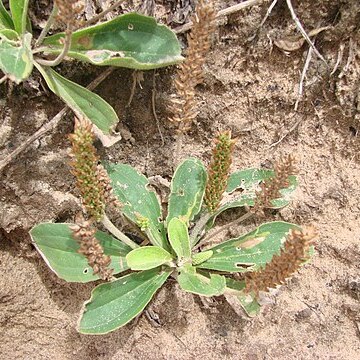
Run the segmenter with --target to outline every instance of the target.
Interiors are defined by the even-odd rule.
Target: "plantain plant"
[[[141,70],[153,69],[177,63],[182,60],[180,46],[174,33],[166,26],[157,24],[154,18],[133,13],[125,14],[95,26],[89,26],[79,30],[75,30],[85,25],[80,23],[76,20],[82,9],[77,6],[77,0],[54,0],[53,10],[44,29],[38,38],[34,39],[28,15],[28,8],[29,0],[9,0],[10,12],[6,10],[2,0],[0,0],[0,70],[5,74],[0,83],[8,79],[18,84],[27,79],[32,73],[34,66],[41,73],[51,91],[61,98],[78,116],[87,117],[104,133],[109,133],[119,120],[113,108],[99,96],[83,87],[65,78],[55,71],[53,67],[60,64],[65,58],[75,59],[99,66],[109,66],[124,67]],[[47,33],[55,19],[65,24],[66,28],[65,32],[46,37]]]
[[[169,277],[173,277],[184,291],[207,297],[225,295],[234,297],[250,316],[256,315],[260,308],[258,299],[261,292],[280,285],[298,269],[310,257],[312,240],[315,236],[314,229],[280,221],[265,223],[237,237],[222,241],[217,232],[212,231],[216,218],[228,208],[245,208],[245,215],[234,222],[238,223],[254,215],[262,215],[266,208],[277,209],[288,204],[290,195],[297,186],[293,157],[286,157],[275,164],[274,170],[248,169],[230,173],[231,156],[234,144],[229,132],[222,133],[216,139],[211,162],[207,170],[200,160],[193,158],[182,161],[175,171],[170,187],[166,212],[162,210],[156,194],[149,186],[149,180],[128,164],[106,164],[104,168],[99,164],[95,149],[92,143],[94,136],[89,123],[77,119],[72,140],[72,167],[88,218],[75,224],[43,223],[36,226],[30,232],[35,247],[51,269],[61,278],[69,282],[86,282],[101,279],[109,281],[96,286],[89,301],[84,304],[77,331],[86,334],[106,334],[126,324],[142,312],[155,294],[164,284]],[[140,231],[141,243],[132,241],[124,232],[113,225],[106,214],[109,205],[115,208]],[[110,233],[99,231],[94,227],[101,222]],[[220,230],[225,230],[233,226],[232,222]]]

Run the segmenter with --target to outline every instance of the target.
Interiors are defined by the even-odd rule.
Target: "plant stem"
[[[198,249],[199,248],[209,242],[209,240],[226,230],[233,226],[235,226],[250,218],[250,217],[254,215],[255,214],[250,211],[246,213],[239,218],[221,227],[217,230],[214,232],[210,234],[205,238],[201,240],[194,250]]]
[[[190,239],[192,248],[196,243],[197,241],[197,238],[201,233],[209,220],[211,218],[212,214],[207,211],[200,217],[200,219],[199,220],[191,231],[190,234]]]
[[[183,142],[183,138],[184,136],[183,132],[181,132],[176,135],[175,142],[174,160],[174,169],[176,168],[180,161],[180,153],[182,149]]]
[[[39,37],[35,43],[35,47],[37,47],[41,45],[48,32],[53,24],[58,12],[58,8],[54,2],[53,8],[49,17],[45,25],[45,26],[41,32]]]
[[[68,29],[65,33],[64,46],[61,52],[57,57],[56,59],[52,60],[36,59],[37,62],[42,65],[47,66],[53,67],[59,65],[61,62],[66,56],[71,46],[71,44],[72,30]]]
[[[8,79],[8,75],[4,75],[0,80],[0,84],[1,84]]]
[[[139,246],[116,227],[110,220],[105,213],[101,222],[105,228],[118,239],[133,249],[138,248]]]

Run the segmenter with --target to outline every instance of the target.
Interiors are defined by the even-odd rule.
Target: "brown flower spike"
[[[77,180],[77,186],[83,200],[83,204],[89,217],[99,222],[103,217],[106,204],[112,204],[119,205],[118,200],[114,197],[110,181],[104,168],[98,164],[99,159],[96,153],[96,149],[93,145],[94,135],[91,123],[88,120],[76,118],[74,132],[70,137],[72,144],[72,158],[71,165],[73,169],[72,172],[75,176]]]
[[[202,82],[203,66],[205,62],[206,55],[210,47],[210,36],[215,27],[215,11],[211,0],[199,0],[196,9],[196,16],[192,17],[193,26],[191,32],[187,37],[188,43],[188,47],[185,60],[180,65],[175,80],[175,84],[177,96],[172,101],[171,111],[174,115],[170,120],[178,125],[178,130],[181,134],[188,130],[192,122],[197,115],[195,95],[195,86]]]
[[[94,236],[96,231],[92,225],[92,221],[81,220],[78,224],[71,226],[72,233],[75,240],[76,240],[80,243],[80,247],[78,252],[86,257],[88,261],[88,263],[92,268],[94,274],[98,274],[101,279],[106,280],[110,280],[112,277],[113,269],[108,268],[111,262],[111,258],[109,256],[105,255],[102,247],[98,241]]]
[[[303,263],[308,259],[310,246],[317,236],[315,228],[311,226],[302,228],[304,230],[296,230],[292,229],[287,237],[279,255],[274,255],[271,261],[266,264],[265,268],[255,272],[249,273],[245,275],[245,281],[246,285],[245,292],[249,293],[251,292],[258,296],[259,291],[268,291],[268,289],[273,288],[284,283],[292,274],[296,272]]]
[[[208,169],[208,176],[204,199],[205,204],[211,213],[215,212],[219,205],[227,186],[230,171],[230,167],[232,160],[232,156],[235,140],[231,140],[231,131],[225,131],[227,132],[220,133],[215,140],[215,146],[213,149],[212,159]]]
[[[73,30],[77,27],[78,23],[76,17],[81,13],[83,9],[83,5],[81,4],[79,0],[55,0],[55,5],[56,5],[58,9],[58,13],[57,20],[65,24],[69,30]]]
[[[289,186],[289,176],[297,174],[298,172],[295,165],[296,165],[295,157],[290,155],[283,157],[275,163],[274,168],[274,176],[262,182],[260,186],[261,190],[256,192],[256,197],[254,206],[251,208],[251,212],[263,215],[263,208],[272,208],[272,200],[277,199],[282,197],[280,190],[285,188]]]

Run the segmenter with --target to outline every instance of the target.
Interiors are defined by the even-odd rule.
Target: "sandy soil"
[[[292,1],[306,30],[327,26],[331,27],[316,36],[316,46],[327,61],[328,67],[313,54],[304,85],[304,93],[295,112],[300,77],[308,50],[307,44],[288,54],[274,44],[298,34],[284,1],[280,1],[255,38],[251,40],[269,5],[255,6],[228,17],[218,28],[205,72],[205,83],[199,87],[200,114],[185,140],[184,155],[196,156],[207,162],[212,137],[221,129],[231,129],[237,139],[233,169],[268,165],[283,153],[294,153],[300,161],[299,187],[290,206],[278,212],[268,214],[268,220],[277,219],[303,224],[314,223],[321,234],[314,259],[289,281],[256,319],[240,318],[222,296],[204,304],[198,297],[180,291],[176,283],[168,282],[151,304],[151,310],[160,316],[157,326],[144,315],[123,328],[108,335],[96,337],[77,334],[75,326],[82,303],[89,298],[93,284],[68,284],[58,279],[47,267],[31,245],[28,230],[40,221],[72,221],[80,206],[66,159],[69,143],[67,136],[72,130],[72,116],[65,118],[54,131],[35,143],[2,172],[0,192],[0,358],[5,359],[215,359],[357,359],[360,352],[360,238],[358,230],[360,223],[360,141],[358,132],[360,128],[360,3],[356,0]],[[115,107],[122,120],[119,129],[125,138],[109,150],[97,145],[103,159],[129,163],[148,175],[160,175],[170,178],[174,133],[167,119],[174,69],[157,70],[156,83],[157,112],[165,141],[163,146],[151,109],[153,72],[146,73],[142,89],[138,88],[130,108],[125,108],[131,85],[131,70],[116,70],[110,81],[106,81],[95,90]],[[6,155],[62,108],[62,103],[42,88],[39,76],[35,74],[29,81],[10,90],[2,84],[0,106],[0,157]],[[62,72],[72,79],[85,85],[102,71],[87,65],[62,65]],[[219,9],[231,5],[235,1],[218,1]],[[330,75],[339,57],[339,65]],[[242,230],[231,229],[230,235]]]

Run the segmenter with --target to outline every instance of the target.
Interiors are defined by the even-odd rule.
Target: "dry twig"
[[[287,5],[290,11],[292,17],[298,29],[302,35],[308,43],[313,50],[316,55],[327,65],[328,65],[326,61],[316,48],[314,44],[311,40],[306,32],[303,27],[299,19],[296,14],[292,5],[291,0],[286,0]]]
[[[342,60],[344,52],[345,46],[345,44],[343,43],[341,43],[339,49],[337,59],[333,69],[330,74],[331,75],[333,75],[335,73],[339,66]]]
[[[257,5],[265,1],[266,0],[247,0],[240,3],[241,4],[234,5],[219,11],[216,15],[216,18],[223,16],[229,15],[231,14],[252,6]],[[182,33],[186,32],[191,29],[193,25],[192,21],[191,21],[172,30],[176,33]]]
[[[298,93],[298,97],[295,104],[294,110],[297,111],[299,103],[302,97],[303,93],[303,85],[306,75],[308,69],[311,61],[312,53],[313,50],[310,46],[309,48],[305,62],[301,76],[299,86]]]
[[[348,58],[346,63],[341,72],[338,76],[338,78],[342,78],[347,72],[350,66],[356,55],[354,54],[356,54],[355,47],[356,49],[356,44],[354,44],[354,42],[352,38],[350,38],[349,43],[349,47]]]
[[[161,129],[160,124],[156,111],[156,72],[154,69],[153,76],[153,83],[151,103],[152,103],[152,112],[156,122],[157,127],[161,140],[162,146],[166,145],[165,144],[164,136],[163,135]]]
[[[265,15],[260,24],[255,32],[249,39],[249,41],[252,41],[258,35],[259,31],[262,27],[270,15],[272,11],[276,4],[277,4],[278,0],[273,0],[273,1],[267,10],[266,14]]]
[[[119,7],[122,2],[124,2],[124,0],[119,0],[111,6],[103,11],[97,15],[88,20],[84,23],[84,27],[86,27],[90,25],[95,23],[101,19],[112,11]]]
[[[281,136],[279,140],[269,145],[269,149],[274,147],[278,145],[289,135],[297,128],[303,119],[304,118],[300,118],[300,119],[293,124],[293,125],[286,133]]]

